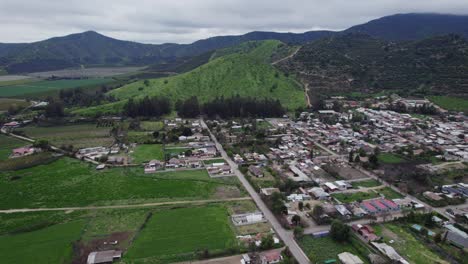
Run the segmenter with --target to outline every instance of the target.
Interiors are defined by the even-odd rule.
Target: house
[[[344,252],[339,254],[338,253],[338,257],[341,263],[344,264],[364,264],[364,263],[359,257],[348,252]]]
[[[256,166],[252,165],[250,165],[248,169],[250,173],[254,176],[258,178],[260,178],[264,176],[262,169]]]
[[[330,192],[338,191],[340,189],[337,186],[330,182],[326,182],[325,184],[324,182],[324,187]]]
[[[119,164],[124,164],[125,160],[125,158],[124,157],[114,156],[109,156],[107,160],[107,163],[112,164],[118,165]]]
[[[145,165],[144,172],[147,173],[153,173],[157,170],[163,167],[164,163],[158,160],[152,160],[147,164]]]
[[[330,197],[330,196],[323,188],[319,187],[314,187],[310,189],[309,192],[313,196],[318,200],[322,200],[329,199]]]
[[[339,205],[335,205],[335,207],[338,212],[342,217],[346,218],[350,218],[352,214],[351,213],[344,205],[340,204]]]
[[[183,162],[179,159],[175,158],[171,158],[166,164],[166,168],[177,168],[185,166]]]
[[[391,210],[393,211],[397,211],[399,210],[399,206],[394,202],[390,200],[386,199],[382,199],[381,202],[382,203]]]
[[[238,164],[240,164],[244,163],[244,159],[238,154],[235,154],[234,157],[234,162]]]
[[[365,210],[367,213],[371,214],[375,214],[379,212],[377,208],[375,208],[369,201],[365,201],[361,203],[361,208]]]
[[[242,257],[241,262],[240,260],[241,264],[251,264],[251,259],[249,255],[247,254],[243,254]]]
[[[107,263],[111,263],[114,261],[119,260],[122,256],[122,251],[112,250],[109,250],[105,251],[91,252],[88,256],[87,260],[87,264],[96,264]]]
[[[375,232],[372,227],[368,225],[355,224],[351,227],[353,231],[357,233],[367,241],[369,242],[379,240],[379,238],[375,233]]]
[[[441,197],[437,194],[433,192],[427,191],[423,193],[423,196],[428,199],[431,200],[435,201],[439,201],[443,199],[442,197]]]
[[[253,212],[252,213],[248,213],[242,214],[232,215],[231,219],[234,225],[239,226],[248,225],[257,223],[266,222],[267,221],[262,212]]]
[[[278,250],[272,250],[268,251],[260,253],[261,264],[272,264],[281,262],[283,259],[283,258],[280,251]]]
[[[462,249],[468,248],[468,234],[465,232],[452,225],[446,225],[445,227],[447,230],[446,236],[447,240],[448,241],[453,245]]]
[[[385,212],[389,211],[389,208],[383,204],[380,200],[372,200],[370,201],[379,212]]]
[[[14,121],[7,123],[3,124],[4,127],[7,128],[16,128],[20,127],[21,123],[20,123],[16,121]]]
[[[404,258],[400,256],[394,248],[384,243],[380,243],[372,242],[371,244],[384,255],[388,257],[392,262],[393,263],[405,264],[409,264],[409,262],[404,259]]]
[[[12,150],[12,153],[10,157],[13,158],[22,157],[36,153],[36,149],[30,146],[26,146],[26,147],[17,148]]]
[[[339,181],[335,181],[335,185],[341,190],[346,190],[352,188],[352,185],[345,181],[341,180]]]

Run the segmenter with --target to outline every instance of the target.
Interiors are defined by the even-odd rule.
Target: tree
[[[320,216],[324,214],[324,208],[320,205],[315,205],[313,210],[312,213],[314,217],[314,218],[319,219]]]
[[[272,209],[272,211],[276,214],[281,214],[287,210],[286,206],[285,206],[283,201],[283,197],[281,193],[273,193],[271,197]]]
[[[377,155],[376,154],[372,154],[369,158],[369,162],[372,168],[377,168],[379,164]]]
[[[143,82],[145,86],[149,86],[150,83],[149,80],[144,80],[144,82]]]
[[[303,211],[304,207],[304,204],[301,200],[298,204],[298,207],[300,211]]]
[[[439,243],[442,242],[442,236],[441,232],[438,232],[434,237],[434,241],[435,243]]]
[[[339,242],[343,242],[348,240],[350,235],[350,230],[349,226],[343,223],[342,221],[338,220],[334,220],[331,225],[330,234],[333,239]]]
[[[294,215],[291,220],[295,226],[298,226],[299,225],[301,221],[301,217],[298,215]]]
[[[62,117],[65,115],[64,111],[64,107],[62,102],[58,101],[50,100],[48,105],[46,106],[45,111],[45,116],[48,117]]]
[[[294,236],[297,238],[301,238],[304,234],[304,229],[300,226],[296,226],[293,231]]]
[[[39,140],[38,140],[33,143],[33,147],[38,148],[45,149],[49,149],[50,146],[48,141],[46,140],[41,139]]]
[[[274,244],[273,234],[269,234],[268,235],[263,237],[261,241],[261,247],[263,250],[272,248]]]
[[[352,149],[349,153],[349,161],[351,164],[354,160],[354,152]]]

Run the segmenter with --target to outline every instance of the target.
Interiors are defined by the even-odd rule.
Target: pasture
[[[51,263],[70,263],[72,258],[72,243],[79,239],[81,231],[84,226],[84,221],[74,221],[55,225],[32,231],[13,235],[4,235],[0,236],[0,257],[3,263],[42,263],[46,264]]]
[[[396,154],[390,153],[382,153],[378,155],[378,160],[383,163],[388,164],[398,164],[406,161],[405,160],[405,159],[400,156]]]
[[[131,154],[132,159],[132,163],[137,164],[143,163],[155,159],[160,161],[164,160],[164,153],[163,146],[160,144],[140,144],[142,145],[137,145],[137,146]]]
[[[12,151],[12,149],[28,145],[28,143],[24,141],[11,137],[6,136],[4,135],[0,135],[0,161],[8,159]]]
[[[25,208],[58,207],[121,204],[133,204],[147,202],[160,202],[164,201],[208,199],[215,197],[217,190],[224,188],[234,188],[239,191],[239,183],[233,179],[211,179],[205,170],[197,170],[157,173],[150,175],[145,175],[142,168],[115,168],[98,171],[92,165],[68,158],[62,158],[49,164],[21,170],[0,173],[0,209]]]
[[[443,261],[437,254],[424,245],[424,243],[418,240],[415,235],[413,235],[409,228],[402,225],[391,223],[387,223],[385,224],[376,226],[375,230],[378,235],[383,237],[385,242],[392,240],[395,242],[392,245],[404,258],[412,263],[418,264],[433,263],[449,263]]]
[[[167,263],[195,259],[197,254],[206,250],[208,253],[221,252],[237,247],[234,233],[229,223],[229,216],[225,207],[217,205],[209,205],[202,207],[195,207],[166,210],[154,212],[152,216],[138,235],[124,257],[124,262],[139,263]]]
[[[34,94],[42,93],[64,89],[90,86],[103,84],[111,81],[111,79],[96,78],[94,79],[84,79],[62,80],[51,80],[32,82],[2,86],[0,86],[0,97],[19,97],[27,95]]]
[[[47,140],[52,144],[58,147],[65,145],[73,145],[74,148],[80,148],[102,146],[108,146],[113,143],[113,139],[110,135],[110,127],[98,127],[94,124],[77,124],[75,125],[49,126],[47,127],[29,126],[19,129],[19,130],[24,132],[28,137],[35,139],[43,139]]]
[[[451,111],[455,111],[464,112],[468,111],[468,99],[463,98],[459,97],[443,96],[433,96],[429,97],[429,101],[430,100],[437,105],[447,110]]]
[[[3,98],[0,98],[0,112],[6,111],[10,109],[11,108],[21,108],[26,107],[30,105],[31,104],[26,101],[21,99]]]
[[[359,240],[353,237],[351,239],[349,242],[340,243],[335,241],[329,236],[320,238],[315,238],[309,235],[302,237],[298,242],[301,247],[313,263],[325,263],[326,260],[334,259],[338,262],[338,257],[337,255],[343,252],[349,252],[358,256],[365,263],[370,263],[366,257],[369,251]]]

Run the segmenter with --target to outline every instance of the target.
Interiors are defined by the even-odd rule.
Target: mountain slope
[[[458,34],[468,38],[468,16],[441,14],[420,14],[414,13],[412,14],[399,14],[388,16],[373,20],[361,25],[354,26],[346,30],[345,33],[363,33],[371,36],[388,40],[393,40],[397,41],[406,40],[415,40],[440,35],[445,35],[451,33]]]
[[[468,88],[468,42],[460,36],[454,35],[441,36],[415,41],[400,43],[388,42],[360,34],[347,34],[317,41],[302,47],[300,51],[291,59],[280,63],[279,67],[285,71],[298,75],[309,87],[311,96],[323,93],[341,93],[346,92],[391,89],[435,94],[440,93],[467,94]]]
[[[270,57],[285,44],[272,40],[259,42],[249,52],[241,53],[234,53],[216,58],[194,70],[183,74],[166,78],[149,80],[149,86],[145,85],[143,81],[133,83],[109,92],[116,98],[122,100],[146,95],[153,96],[166,96],[174,102],[188,98],[192,96],[197,96],[201,102],[206,102],[218,97],[228,97],[239,95],[244,97],[271,98],[279,99],[287,108],[294,109],[300,106],[305,106],[305,99],[303,90],[292,77],[287,77],[269,64]]]

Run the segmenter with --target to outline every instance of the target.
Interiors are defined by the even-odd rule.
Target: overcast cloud
[[[399,13],[422,12],[432,12],[458,14],[468,14],[468,0],[168,0],[81,0],[77,1],[67,0],[0,0],[0,42],[30,42],[90,30],[94,30],[113,38],[149,43],[164,43],[168,42],[187,43],[212,36],[223,35],[242,34],[252,31],[302,32],[317,29],[340,30],[383,16]]]

